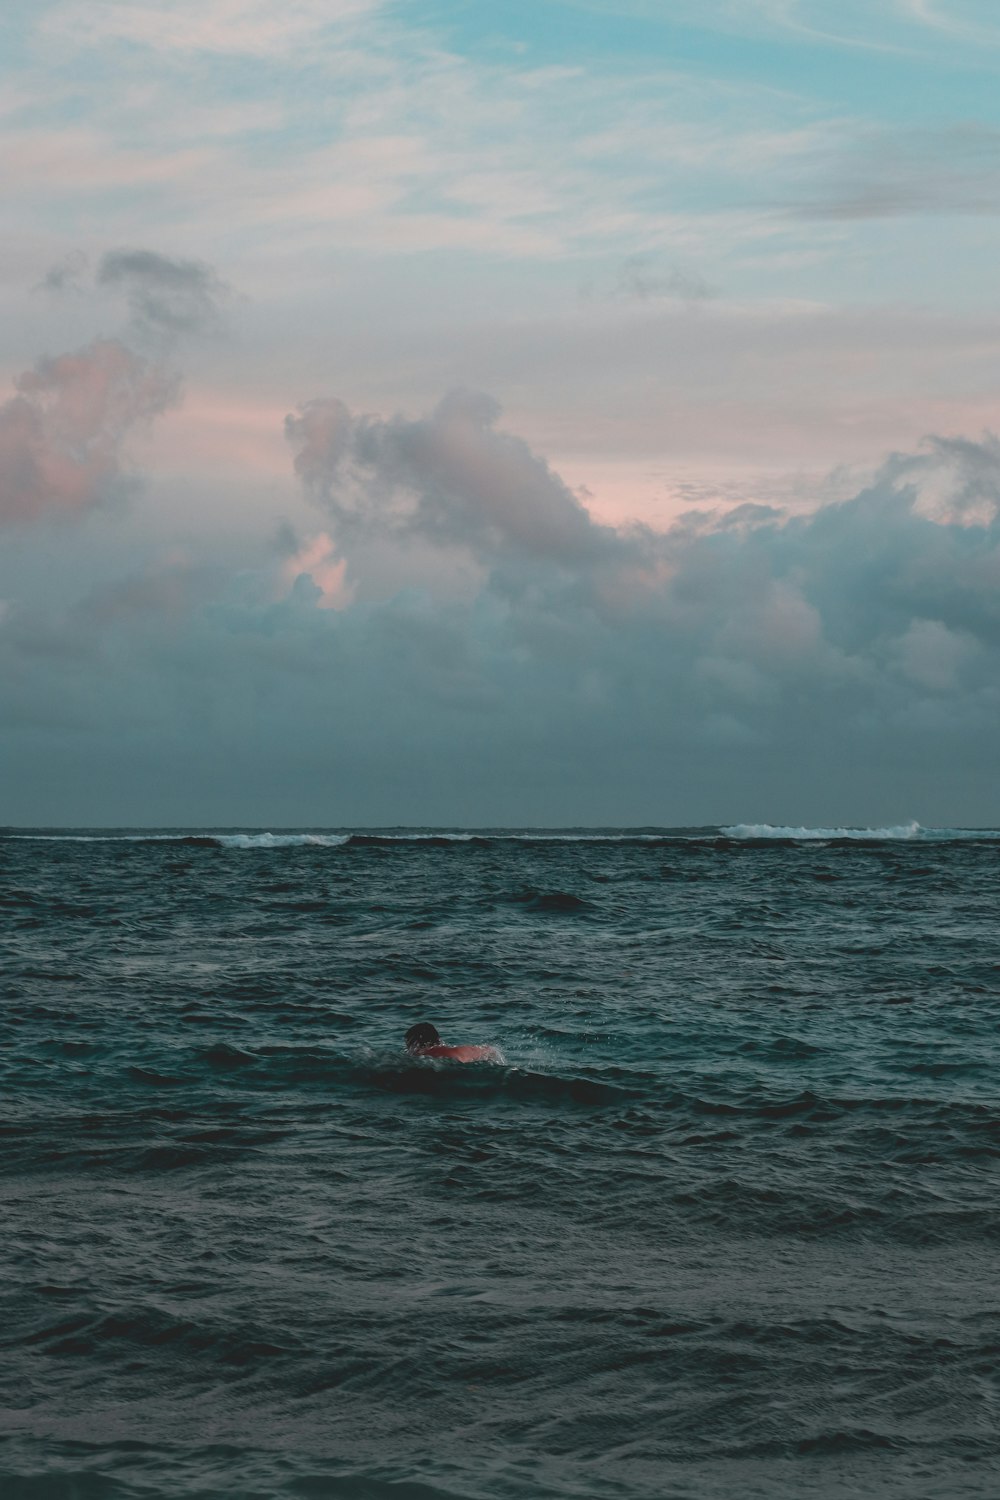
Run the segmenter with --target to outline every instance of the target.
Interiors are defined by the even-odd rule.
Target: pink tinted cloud
[[[304,542],[292,557],[288,558],[282,569],[282,580],[289,589],[304,575],[311,579],[320,594],[316,602],[320,609],[343,609],[353,601],[353,590],[346,579],[347,560],[338,556],[335,543],[327,533],[323,532]]]
[[[122,479],[122,445],[132,429],[162,412],[177,396],[177,378],[138,356],[116,340],[98,340],[81,350],[44,359],[14,382],[19,393],[0,407],[0,522],[29,523],[47,516],[74,517],[94,509],[120,486]]]

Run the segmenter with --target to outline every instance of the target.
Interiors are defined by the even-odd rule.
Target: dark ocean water
[[[599,837],[0,837],[3,1205],[0,1388],[0,1492],[5,1500],[151,1497],[482,1497],[994,1497],[1000,1493],[1000,897],[1000,836],[930,835],[910,828],[871,838],[726,836],[716,829]],[[504,1067],[408,1062],[400,1036],[420,1019],[434,1020],[447,1040],[496,1043]]]

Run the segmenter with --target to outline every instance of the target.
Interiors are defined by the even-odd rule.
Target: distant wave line
[[[926,828],[915,822],[900,825],[873,827],[814,827],[764,824],[740,824],[689,829],[595,831],[495,830],[345,831],[299,831],[274,833],[267,831],[182,831],[28,832],[0,831],[0,838],[21,841],[86,843],[158,843],[240,850],[262,850],[301,847],[331,848],[404,844],[457,845],[483,845],[508,842],[648,845],[686,843],[859,841],[878,842],[939,842],[1000,839],[1000,829]]]

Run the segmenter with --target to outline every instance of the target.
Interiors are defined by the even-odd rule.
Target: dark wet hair
[[[441,1040],[440,1034],[432,1024],[424,1022],[413,1026],[406,1032],[405,1043],[407,1050],[414,1051],[439,1044]]]

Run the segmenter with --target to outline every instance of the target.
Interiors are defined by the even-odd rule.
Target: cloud
[[[1000,36],[994,24],[990,0],[949,0],[946,9],[931,0],[839,0],[835,7],[827,0],[675,0],[669,19],[715,32],[730,32],[741,36],[775,35],[807,47],[828,47],[897,55],[904,58],[929,55],[929,46],[947,41],[987,48],[1000,44]],[[661,22],[666,20],[661,0],[566,0],[578,9],[626,15]]]
[[[1000,130],[971,120],[934,128],[853,128],[803,163],[806,170],[790,201],[791,212],[800,217],[849,221],[923,215],[966,216],[994,216],[1000,213]]]
[[[49,268],[39,284],[39,289],[57,293],[68,291],[78,293],[82,291],[81,282],[87,268],[87,256],[82,252],[78,250],[69,253]]]
[[[895,650],[901,670],[917,684],[933,693],[952,695],[960,688],[961,679],[971,656],[982,650],[981,644],[965,631],[951,629],[937,620],[922,619],[914,621],[898,640]]]
[[[302,542],[292,536],[290,552],[281,570],[282,581],[290,590],[301,589],[304,583],[311,585],[316,602],[320,608],[344,608],[351,600],[351,590],[346,579],[346,560],[338,556],[336,545],[328,533],[322,532]]]
[[[644,302],[666,297],[692,303],[705,300],[715,295],[714,288],[696,271],[675,267],[664,273],[657,272],[647,256],[632,256],[625,261],[619,273],[616,290],[618,296]]]
[[[222,306],[229,295],[229,288],[211,267],[199,261],[172,258],[153,251],[137,249],[108,251],[102,258],[97,273],[98,285],[123,291],[126,296],[133,323],[140,332],[170,338],[212,328],[220,323]]]
[[[131,432],[163,411],[177,398],[178,379],[113,340],[98,340],[78,351],[45,358],[15,381],[18,394],[0,406],[0,522],[27,523],[46,517],[72,518],[89,512],[122,490],[125,480],[122,457],[123,445]]]
[[[801,137],[803,110],[794,107],[792,129],[783,128],[771,89],[688,76],[654,57],[539,67],[489,48],[459,49],[454,27],[409,5],[302,0],[278,7],[261,0],[120,2],[100,5],[58,5],[42,13],[43,43],[60,57],[79,51],[107,85],[91,97],[82,123],[68,93],[25,124],[9,144],[6,173],[21,214],[49,215],[55,187],[61,203],[84,199],[112,237],[132,236],[136,222],[195,226],[204,243],[238,242],[244,262],[286,254],[298,280],[308,259],[328,267],[351,249],[395,257],[419,249],[462,249],[483,257],[557,262],[566,255],[644,253],[680,258],[758,243],[764,226],[759,211],[742,212],[746,182],[769,176]],[[267,67],[254,69],[253,112],[248,114],[247,57],[266,57]],[[766,232],[802,234],[801,225],[770,225]],[[721,220],[731,194],[736,178],[736,213]],[[143,88],[122,86],[138,66]]]
[[[328,520],[320,535],[304,539],[288,528],[256,570],[168,562],[103,587],[56,619],[16,600],[0,625],[0,690],[11,707],[0,735],[0,764],[31,779],[88,765],[91,753],[105,755],[106,801],[85,810],[93,820],[265,821],[550,822],[866,821],[883,817],[978,821],[999,817],[994,748],[1000,722],[1000,446],[995,439],[947,439],[890,459],[860,492],[805,516],[752,505],[689,514],[667,529],[601,527],[524,439],[503,431],[493,403],[465,392],[448,398],[424,417],[360,417],[331,397],[311,402],[288,424],[301,480]],[[407,555],[418,547],[436,552],[447,569],[463,557],[475,563],[475,585],[461,596],[427,582],[373,592],[368,575],[381,551]],[[163,784],[184,788],[187,804],[171,804]]]
[[[420,537],[437,545],[464,548],[485,563],[532,558],[568,568],[623,554],[630,546],[616,530],[596,524],[578,498],[524,440],[495,428],[500,409],[489,396],[466,390],[452,391],[426,419],[354,417],[337,398],[317,399],[286,419],[286,433],[295,450],[295,469],[312,497],[336,520],[338,538],[347,542],[375,531],[402,539]]]
[[[970,43],[979,48],[994,48],[1000,45],[1000,32],[994,23],[995,12],[987,0],[967,0],[958,4],[953,0],[944,8],[930,0],[899,0],[900,7],[911,20],[951,39]]]
[[[1000,648],[1000,614],[995,591],[1000,575],[1000,443],[995,439],[933,439],[922,453],[893,456],[860,494],[807,515],[788,516],[770,506],[743,505],[716,513],[692,513],[667,530],[599,526],[559,478],[521,439],[496,429],[497,410],[486,398],[462,392],[445,399],[427,419],[352,417],[340,402],[314,402],[288,423],[300,478],[335,522],[334,541],[343,557],[375,532],[390,546],[416,535],[435,546],[467,550],[485,570],[485,588],[516,604],[522,626],[529,616],[581,620],[588,611],[626,633],[639,626],[662,634],[660,659],[711,658],[720,681],[719,661],[773,685],[804,671],[814,690],[848,679],[856,682],[887,672],[888,652],[908,637],[907,661],[930,625]],[[530,588],[511,592],[511,578],[530,579]],[[936,636],[939,659],[948,653]]]
[[[916,506],[918,512],[942,523],[989,528],[993,525],[1000,502],[1000,441],[995,434],[987,433],[978,441],[958,436],[929,438],[925,445],[926,452],[913,455],[897,454],[887,464],[884,472],[891,474],[895,482],[915,482],[919,491]]]
[[[67,28],[95,43],[120,42],[170,53],[270,58],[308,43],[324,32],[378,9],[382,0],[292,0],[277,9],[271,0],[132,0],[112,0],[98,8],[71,2],[56,7],[48,23],[54,30]]]
[[[337,400],[314,401],[288,423],[301,479],[335,524],[329,546],[356,574],[375,536],[387,548],[411,541],[467,551],[482,569],[479,593],[470,605],[384,599],[364,616],[396,636],[415,609],[417,621],[407,651],[423,636],[439,655],[433,670],[410,659],[410,686],[435,701],[507,705],[503,734],[515,739],[531,725],[566,756],[576,737],[607,741],[611,724],[646,746],[692,758],[700,746],[717,754],[771,753],[784,768],[796,754],[826,761],[834,744],[845,754],[913,756],[905,738],[919,727],[924,751],[936,735],[939,757],[958,735],[1000,729],[1000,445],[995,438],[933,440],[922,453],[894,456],[857,495],[802,516],[754,505],[688,515],[666,530],[602,527],[522,440],[497,430],[497,410],[484,398],[460,392],[423,419],[354,417]],[[445,689],[449,660],[456,665],[452,696]]]
[[[559,582],[645,573],[665,599],[684,597],[687,573],[693,586],[708,559],[753,562],[781,586],[787,611],[791,578],[802,577],[817,591],[830,573],[840,577],[839,595],[853,576],[868,589],[881,535],[887,576],[899,561],[903,535],[963,553],[972,538],[996,540],[1000,502],[1000,438],[931,438],[921,452],[892,455],[867,487],[851,499],[825,505],[811,514],[790,516],[773,506],[753,504],[689,513],[665,531],[643,526],[618,528],[597,523],[581,500],[522,438],[498,428],[499,406],[486,394],[461,389],[448,395],[425,417],[354,415],[339,398],[318,398],[285,419],[296,471],[308,494],[334,521],[333,544],[348,558],[363,544],[407,545],[415,539],[439,548],[466,551],[489,573],[522,565]],[[692,599],[707,597],[700,584],[690,589]],[[827,629],[838,610],[829,604]]]

